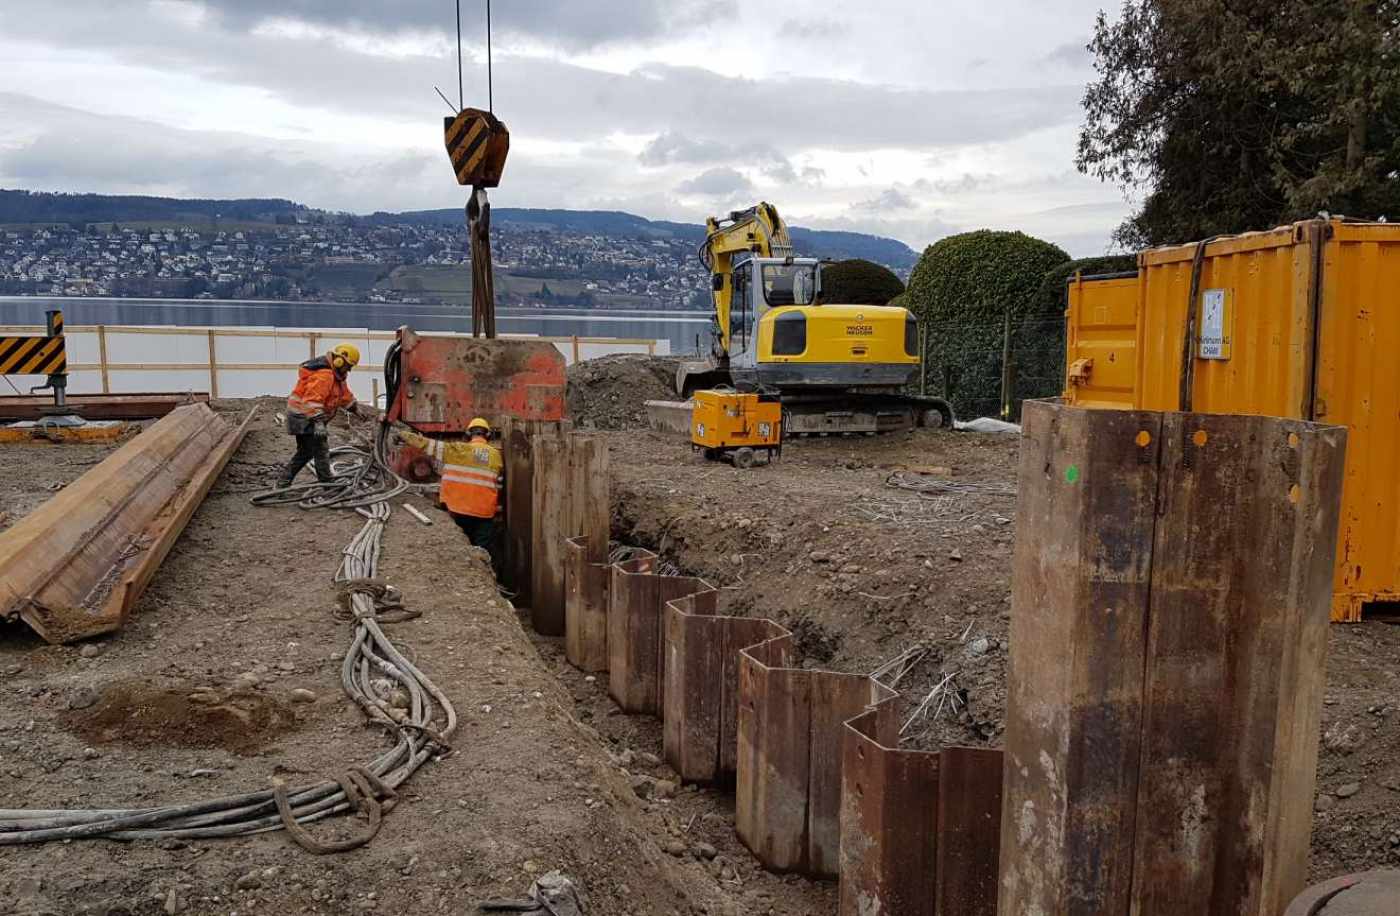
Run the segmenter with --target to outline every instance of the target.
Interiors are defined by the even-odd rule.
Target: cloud
[[[576,141],[613,132],[650,135],[674,131],[697,143],[732,143],[735,137],[789,154],[804,148],[941,147],[1010,140],[1044,127],[1079,122],[1081,86],[1073,85],[987,90],[930,90],[878,85],[820,76],[782,76],[759,80],[718,73],[701,67],[646,64],[624,73],[603,71],[556,59],[501,53],[495,65],[495,106],[516,137]],[[436,66],[423,57],[374,56],[325,39],[232,33],[209,24],[180,26],[146,8],[88,5],[88,0],[58,6],[37,0],[6,0],[8,11],[0,14],[0,33],[59,43],[69,50],[97,49],[130,66],[150,67],[155,61],[175,79],[198,78],[257,89],[287,105],[431,124],[444,110],[431,86],[455,83],[456,65],[450,52],[440,48]],[[464,75],[470,101],[484,102],[485,67],[469,61]],[[379,7],[364,0],[351,8]],[[832,110],[847,113],[836,123]]]
[[[909,194],[897,188],[891,188],[887,189],[875,198],[856,203],[853,209],[860,210],[892,211],[916,209],[919,205]]]
[[[1087,66],[1090,61],[1090,53],[1087,46],[1087,41],[1075,41],[1060,44],[1055,47],[1047,54],[1040,58],[1040,64],[1048,66],[1066,67],[1078,70]]]
[[[684,31],[733,14],[738,0],[607,0],[606,4],[567,0],[512,0],[494,5],[492,26],[499,39],[522,38],[567,48],[587,48],[623,40],[647,38]],[[273,19],[291,20],[352,31],[392,33],[414,30],[455,31],[455,14],[451,4],[439,0],[206,0],[201,4],[228,27],[247,30]],[[484,31],[484,13],[480,3],[463,3],[463,34],[474,45]]]
[[[811,19],[787,19],[783,21],[778,30],[779,37],[784,38],[806,40],[830,40],[842,34],[846,27],[837,20],[829,18],[815,18]]]
[[[740,172],[730,167],[716,167],[707,170],[677,186],[677,193],[699,196],[719,197],[750,193],[753,189],[752,182]]]
[[[638,156],[638,160],[644,165],[659,166],[675,163],[704,163],[720,161],[733,156],[735,152],[733,148],[717,140],[697,140],[679,132],[668,130],[649,142]]]
[[[1072,170],[1082,87],[1072,50],[1102,0],[1006,0],[1021,29],[994,27],[969,11],[894,0],[822,0],[778,15],[730,0],[514,0],[496,3],[495,107],[512,131],[512,153],[497,205],[596,207],[607,201],[651,217],[692,220],[717,208],[726,193],[747,205],[760,196],[833,227],[883,232],[920,247],[947,226],[974,228],[981,219],[1046,235],[1056,231],[1106,239],[1119,218],[1106,210],[1055,216],[1046,211],[1103,199],[1105,190]],[[0,183],[35,189],[293,198],[313,206],[360,211],[459,206],[463,196],[447,169],[435,83],[455,97],[457,67],[449,5],[437,0],[63,0],[0,1],[0,59],[9,63],[4,89],[28,98],[0,105]],[[486,101],[479,3],[463,3],[467,104]],[[843,54],[815,53],[830,41],[842,42]],[[970,72],[968,62],[980,56],[995,63]]]

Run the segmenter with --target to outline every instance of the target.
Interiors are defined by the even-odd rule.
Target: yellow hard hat
[[[344,363],[344,368],[348,369],[357,366],[360,360],[360,350],[352,344],[342,343],[333,348],[331,352],[332,362],[337,368],[341,368],[337,363],[337,358]]]
[[[491,425],[483,418],[478,417],[471,420],[468,425],[468,431],[476,429],[482,429],[489,433],[491,432]]]

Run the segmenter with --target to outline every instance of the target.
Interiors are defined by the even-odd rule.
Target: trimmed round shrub
[[[1002,368],[1006,326],[1009,317],[1013,341],[1037,315],[1038,293],[1049,271],[1070,261],[1068,254],[1055,245],[1019,232],[981,230],[945,238],[926,249],[910,277],[907,305],[925,325],[928,390],[943,392],[960,417],[999,416],[1001,409]]]
[[[851,259],[824,264],[822,268],[822,301],[830,304],[885,305],[905,291],[904,285],[892,271],[881,265],[862,259]]]

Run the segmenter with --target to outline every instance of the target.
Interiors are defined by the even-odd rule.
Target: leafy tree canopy
[[[1266,228],[1325,210],[1364,218],[1400,214],[1400,0],[1124,0],[1119,19],[1100,13],[1090,45],[1099,77],[1086,90],[1078,156],[1079,170],[1130,188],[1148,190],[1140,210],[1119,228],[1116,239],[1128,248],[1183,242],[1216,234]]]

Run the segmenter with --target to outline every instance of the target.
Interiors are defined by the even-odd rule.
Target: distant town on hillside
[[[470,295],[470,268],[462,210],[442,210],[358,215],[317,210],[287,200],[193,200],[0,190],[0,294],[21,295],[440,303],[461,302]],[[493,261],[499,305],[547,308],[709,309],[709,287],[695,251],[704,237],[703,226],[650,220],[623,212],[499,209],[492,213]],[[886,265],[906,278],[916,254],[900,241],[862,234],[793,228],[794,245],[800,255],[838,259],[860,257]]]

